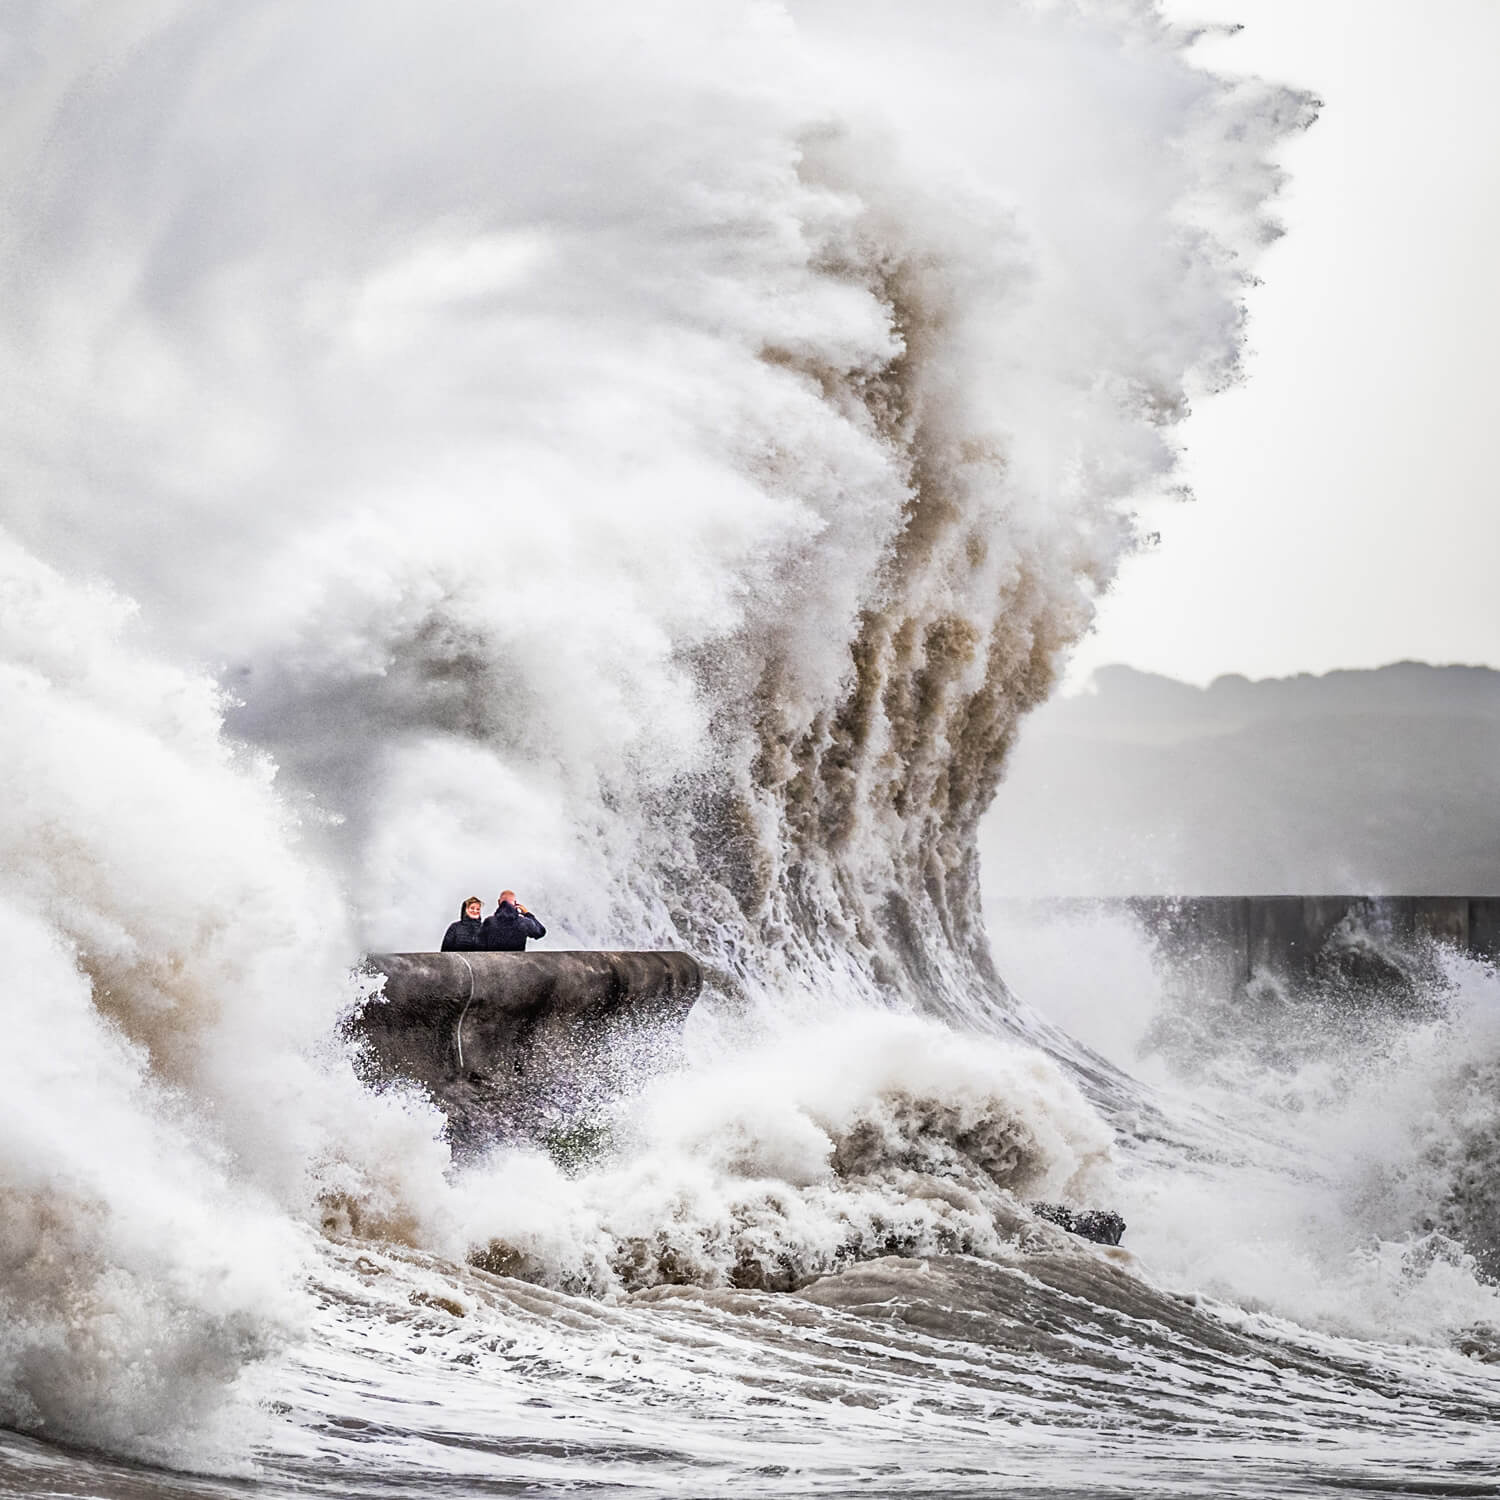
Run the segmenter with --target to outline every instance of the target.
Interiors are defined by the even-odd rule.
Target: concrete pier
[[[383,990],[350,1021],[349,1031],[361,1042],[365,1071],[374,1083],[415,1083],[445,1110],[455,1144],[471,1145],[545,1125],[663,1060],[702,987],[701,969],[690,955],[666,950],[630,952],[413,953],[369,955],[368,966],[384,979]]]

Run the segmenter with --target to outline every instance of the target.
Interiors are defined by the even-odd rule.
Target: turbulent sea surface
[[[1135,936],[1105,922],[988,937],[974,837],[1025,713],[1043,699],[1131,538],[1131,504],[1169,486],[1189,400],[1237,378],[1245,289],[1274,230],[1275,145],[1312,117],[1308,98],[1198,66],[1191,37],[1142,2],[660,0],[657,4],[253,0],[20,0],[0,18],[0,521],[0,1011],[0,1494],[76,1496],[650,1494],[1500,1494],[1496,1086],[1500,985],[1483,969],[1427,966],[1427,1002],[1398,1013],[1258,1000],[1255,1017],[1162,980]],[[639,1068],[556,1125],[583,1153],[516,1144],[455,1164],[426,1100],[362,1087],[338,1039],[363,951],[431,947],[461,896],[505,885],[544,916],[551,946],[684,946],[710,971],[681,1048],[642,1046]],[[1125,1248],[1091,1246],[1027,1212],[1037,1198],[1123,1213]]]

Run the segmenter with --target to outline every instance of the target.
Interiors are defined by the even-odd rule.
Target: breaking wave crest
[[[507,1153],[490,1168],[469,1173],[462,1188],[492,1228],[475,1264],[564,1289],[600,1295],[670,1284],[790,1290],[853,1261],[882,1255],[992,1251],[1020,1230],[1016,1195],[1094,1200],[1112,1184],[1111,1137],[1101,1120],[1050,1059],[1007,1043],[974,1041],[914,1018],[872,1016],[858,1028],[824,1027],[658,1084],[619,1127],[621,1138],[584,1172],[570,1177],[546,1154]]]
[[[452,893],[492,874],[497,829],[516,882],[544,890],[562,931],[595,941],[681,936],[742,972],[793,946],[827,958],[853,947],[887,979],[979,956],[972,837],[1021,714],[1044,695],[1128,538],[1122,505],[1169,482],[1187,391],[1230,379],[1238,354],[1247,253],[1269,236],[1267,150],[1308,112],[1305,99],[1199,71],[1151,7],[950,7],[971,44],[958,79],[914,69],[924,45],[898,6],[667,4],[646,33],[613,6],[455,6],[440,28],[416,5],[306,7],[266,0],[220,25],[194,10],[111,20],[20,89],[14,124],[41,165],[11,174],[6,207],[33,235],[10,275],[10,356],[48,412],[49,454],[78,437],[87,463],[36,464],[17,479],[13,531],[50,561],[108,578],[142,603],[142,636],[220,673],[236,734],[262,744],[330,819],[360,937],[378,946],[419,942]]]

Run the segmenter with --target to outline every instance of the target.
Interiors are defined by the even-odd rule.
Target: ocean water
[[[1497,1494],[1496,1085],[1500,991],[1493,973],[1449,962],[1415,1011],[1301,1017],[1273,1046],[1228,1005],[1163,978],[1134,934],[1107,924],[987,933],[974,837],[1028,709],[1044,699],[1132,538],[1131,505],[1171,486],[1189,403],[1238,377],[1246,288],[1275,229],[1276,147],[1314,108],[1276,83],[1213,76],[1149,3],[652,3],[20,1],[0,17],[0,765],[0,1008],[0,1494],[72,1496],[751,1495]],[[362,1087],[339,1038],[364,951],[430,947],[463,895],[511,887],[544,918],[552,947],[684,946],[710,973],[690,1023],[582,1120],[596,1149],[566,1164],[524,1143],[455,1164],[425,1099]],[[1028,1213],[1034,1199],[1117,1208],[1130,1224],[1122,1248],[1090,1246]]]

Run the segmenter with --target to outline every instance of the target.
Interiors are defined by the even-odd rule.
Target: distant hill
[[[1377,669],[1257,681],[1223,676],[1205,689],[1117,665],[1096,672],[1089,692],[1046,705],[1026,722],[1009,773],[980,832],[985,897],[1151,893],[1211,894],[1348,892],[1500,895],[1500,671],[1405,662]]]

